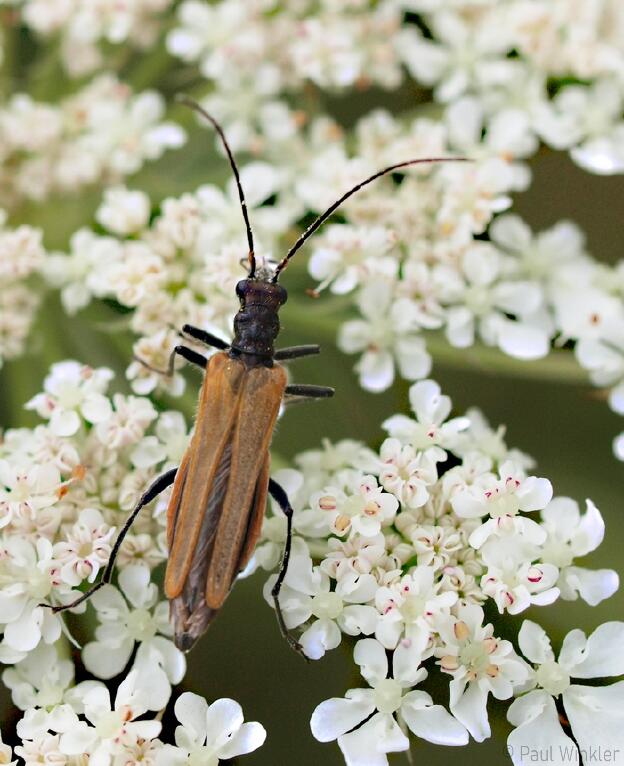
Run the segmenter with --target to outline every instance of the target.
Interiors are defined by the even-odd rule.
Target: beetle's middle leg
[[[305,345],[288,347],[276,350],[274,355],[274,359],[279,361],[282,360],[289,360],[319,354],[320,352],[320,346],[316,344]]]
[[[174,468],[169,470],[157,478],[143,494],[127,519],[119,533],[114,544],[106,567],[100,580],[71,603],[59,606],[53,606],[49,604],[40,604],[40,606],[51,608],[52,612],[56,613],[74,608],[89,598],[104,585],[111,582],[116,559],[122,544],[134,521],[142,508],[153,500],[173,483],[178,469]]]
[[[328,398],[333,396],[336,390],[330,387],[307,384],[292,384],[285,387],[285,394],[293,397],[314,398]]]
[[[292,521],[294,512],[290,504],[286,491],[274,479],[269,479],[269,492],[278,504],[286,517],[287,523],[287,535],[281,564],[277,579],[271,591],[274,603],[280,631],[290,646],[307,660],[310,660],[305,654],[301,645],[290,632],[286,626],[279,599],[279,595],[287,572],[290,557],[292,542]]]
[[[163,370],[157,369],[135,355],[134,359],[148,369],[159,374],[169,377],[173,376],[174,370],[175,356],[179,355],[191,363],[205,370],[208,360],[201,354],[183,345],[176,345],[172,351],[169,358],[167,369]]]

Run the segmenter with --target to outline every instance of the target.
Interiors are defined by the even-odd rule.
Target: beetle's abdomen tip
[[[177,648],[181,651],[185,653],[189,652],[193,647],[197,641],[199,637],[186,632],[184,633],[176,634],[174,638],[174,642]]]

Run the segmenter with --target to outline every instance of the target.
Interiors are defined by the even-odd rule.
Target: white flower
[[[490,239],[502,250],[512,255],[522,276],[528,279],[542,282],[549,286],[556,287],[562,280],[573,282],[579,275],[579,269],[587,270],[591,263],[584,249],[585,243],[583,234],[576,224],[570,221],[560,221],[549,229],[534,235],[527,224],[516,214],[506,214],[495,218],[489,229]]]
[[[0,653],[7,650],[16,653],[13,662],[23,658],[23,654],[36,648],[41,640],[49,644],[53,643],[59,638],[61,631],[61,619],[40,604],[53,594],[69,596],[68,591],[52,591],[60,582],[52,560],[52,545],[46,538],[39,538],[35,544],[26,538],[11,536],[2,541],[0,560],[0,624],[4,625],[4,637],[0,647]]]
[[[60,568],[60,577],[67,584],[74,587],[80,585],[85,578],[90,584],[94,582],[101,567],[107,564],[112,550],[112,537],[116,529],[106,524],[100,512],[92,507],[81,510],[77,521],[67,533],[65,539],[55,544],[54,549],[54,557]]]
[[[266,737],[266,731],[260,723],[254,722],[244,723],[243,713],[239,704],[230,698],[219,699],[210,705],[201,697],[187,691],[179,697],[174,706],[175,714],[181,725],[176,728],[175,735],[176,747],[167,746],[157,754],[156,761],[157,766],[216,766],[221,759],[230,759],[252,752],[262,746]]]
[[[457,594],[453,592],[440,592],[440,582],[434,582],[434,568],[427,566],[417,566],[390,587],[379,587],[375,595],[375,604],[381,616],[378,620],[375,635],[384,647],[394,650],[400,639],[403,649],[413,656],[422,657],[436,628],[436,622],[441,614],[449,615],[450,609],[457,600]]]
[[[423,691],[407,691],[426,677],[426,672],[399,648],[394,652],[391,677],[388,677],[388,661],[384,647],[374,639],[364,639],[357,642],[354,652],[354,661],[359,665],[362,674],[372,689],[350,689],[343,698],[332,698],[318,705],[311,718],[312,733],[319,741],[326,742],[337,739],[348,766],[388,766],[387,753],[408,750],[410,742],[398,724],[395,715],[417,736],[433,743],[447,745],[462,745],[468,742],[467,731],[442,706],[433,704],[431,697]]]
[[[480,742],[491,736],[487,712],[487,702],[490,692],[498,699],[507,699],[512,696],[514,687],[526,681],[529,676],[529,670],[523,661],[516,655],[510,642],[494,638],[492,624],[483,625],[484,615],[482,607],[474,605],[462,605],[457,608],[457,615],[437,622],[441,643],[435,650],[441,670],[453,676],[450,686],[450,711],[465,726],[476,741]]]
[[[487,345],[497,345],[503,351],[511,356],[522,359],[536,359],[544,356],[549,352],[551,328],[540,312],[543,300],[542,290],[535,282],[505,279],[502,273],[503,262],[497,251],[489,244],[476,242],[470,246],[460,262],[465,282],[454,298],[447,314],[447,338],[452,345],[462,348],[473,345],[477,330]]]
[[[436,85],[436,99],[446,102],[454,100],[471,88],[488,82],[495,74],[499,77],[505,73],[505,60],[508,48],[513,47],[509,28],[503,26],[497,16],[479,16],[481,24],[471,24],[470,18],[443,8],[431,18],[435,40],[428,40],[412,28],[406,29],[400,39],[402,56],[409,70],[415,78],[428,86]]]
[[[143,436],[145,431],[151,422],[156,419],[157,414],[153,404],[146,398],[113,394],[113,406],[108,417],[97,423],[96,433],[100,441],[110,449],[118,449],[138,442]]]
[[[363,387],[374,392],[386,390],[394,381],[394,362],[395,358],[402,376],[411,381],[424,377],[429,373],[431,362],[423,341],[417,334],[418,326],[416,319],[417,308],[410,299],[396,297],[391,283],[384,280],[374,280],[367,283],[361,290],[358,297],[358,306],[364,318],[347,322],[341,327],[338,342],[341,349],[347,353],[364,352],[356,367]]]
[[[552,763],[561,764],[579,759],[578,747],[582,753],[594,752],[598,747],[613,763],[619,763],[624,749],[624,682],[620,681],[608,686],[586,686],[572,683],[571,678],[582,679],[621,675],[624,671],[624,663],[621,648],[624,637],[624,622],[610,622],[602,624],[587,638],[581,630],[574,629],[565,638],[557,661],[546,633],[541,627],[530,621],[524,621],[518,637],[521,650],[534,666],[530,680],[535,689],[518,698],[508,710],[508,720],[516,727],[508,737],[509,751],[515,766],[523,766],[530,763],[530,754],[537,746],[555,754]],[[553,698],[560,698],[574,741],[562,729],[560,717]]]
[[[553,306],[555,311],[557,326],[560,333],[562,342],[569,340],[598,340],[608,336],[624,325],[624,309],[620,298],[609,294],[607,291],[587,284],[582,288],[564,286],[558,289],[553,289]]]
[[[341,631],[350,635],[369,634],[374,631],[378,616],[375,607],[364,605],[374,598],[377,582],[371,574],[350,571],[344,572],[334,591],[330,591],[330,579],[322,570],[313,566],[307,546],[301,538],[295,537],[293,543],[289,565],[280,596],[280,604],[286,625],[290,629],[313,620],[298,639],[307,656],[313,659],[320,659],[326,651],[337,647],[341,640]],[[265,600],[272,605],[271,590],[276,580],[275,574],[267,582],[264,589]]]
[[[541,549],[537,546],[527,543],[515,536],[501,538],[492,538],[481,548],[481,555],[487,570],[481,579],[481,587],[484,594],[494,599],[500,614],[506,611],[512,614],[519,614],[532,604],[547,605],[554,602],[560,594],[559,588],[555,587],[559,576],[559,569],[552,564],[539,561],[541,557]]]
[[[354,492],[346,493],[338,489],[327,487],[313,495],[313,509],[317,517],[335,534],[341,536],[352,532],[370,537],[378,534],[382,528],[392,523],[399,506],[397,498],[392,494],[384,492],[384,487],[378,486],[375,476],[367,475],[353,481]]]
[[[379,480],[386,491],[390,492],[408,508],[417,508],[423,506],[429,497],[428,487],[432,486],[437,480],[437,464],[430,456],[422,452],[417,453],[413,446],[409,445],[402,446],[398,439],[386,439],[380,448],[380,456],[383,462]]]
[[[21,468],[11,465],[4,460],[0,460],[0,528],[4,527],[11,523],[13,519],[34,520],[40,512],[45,511],[55,504],[59,500],[61,493],[61,477],[57,468],[49,463]]]
[[[604,522],[600,513],[592,501],[588,499],[586,512],[581,515],[578,504],[570,498],[556,497],[541,512],[543,526],[547,532],[547,537],[541,548],[541,560],[559,567],[560,573],[557,585],[561,592],[561,597],[567,600],[574,600],[580,595],[582,599],[592,606],[611,596],[619,588],[619,576],[611,569],[592,570],[574,565],[574,558],[584,556],[598,547],[602,542],[604,535]]]
[[[157,586],[150,582],[150,570],[144,565],[138,564],[125,567],[119,576],[120,587],[132,606],[130,609],[118,590],[112,585],[105,586],[92,596],[91,602],[96,610],[100,624],[96,630],[96,640],[87,644],[83,650],[83,661],[88,670],[100,678],[109,679],[120,673],[127,664],[135,648],[135,642],[139,643],[133,667],[138,686],[147,696],[146,703],[147,709],[158,710],[165,706],[171,693],[171,685],[180,682],[186,669],[184,656],[167,637],[172,631],[168,618],[168,606],[166,602],[157,603],[158,593]]]
[[[3,682],[11,691],[14,704],[22,710],[32,707],[49,707],[57,705],[62,702],[66,690],[74,683],[74,665],[70,659],[60,657],[56,647],[45,644],[39,644],[37,648],[29,653],[23,660],[3,672],[2,677]]]
[[[148,740],[158,737],[161,727],[160,722],[155,720],[135,720],[144,714],[149,708],[149,700],[143,688],[139,685],[136,672],[131,672],[118,687],[114,705],[111,705],[110,694],[104,685],[100,684],[88,690],[82,700],[86,722],[81,722],[61,735],[61,750],[68,755],[78,755],[85,752],[89,752],[89,762],[98,766],[109,766],[114,756],[121,751],[125,743],[134,741],[138,738]]]
[[[81,424],[80,415],[89,423],[100,423],[108,418],[111,413],[110,402],[104,395],[109,383],[113,376],[113,372],[107,368],[101,368],[94,370],[75,361],[64,361],[52,365],[51,372],[44,380],[44,393],[38,394],[26,404],[26,409],[34,409],[41,417],[49,418],[51,432],[59,436],[71,436],[77,432]]]
[[[329,285],[332,292],[340,295],[350,292],[362,282],[375,274],[385,273],[386,277],[392,278],[396,272],[396,261],[392,258],[384,257],[391,249],[394,243],[394,239],[389,231],[382,226],[365,228],[346,225],[333,225],[326,228],[322,243],[318,242],[310,260],[308,269],[312,277],[321,283],[317,286],[318,292]]]
[[[491,474],[485,474],[469,487],[460,491],[452,497],[451,502],[454,512],[462,518],[480,518],[489,513],[490,518],[471,534],[469,541],[474,548],[480,548],[491,535],[521,534],[530,542],[541,545],[546,537],[545,530],[534,521],[524,516],[518,516],[518,512],[529,512],[545,508],[552,498],[552,484],[546,479],[532,476],[528,477],[511,461],[507,461],[500,466],[498,478]]]
[[[452,449],[460,432],[469,426],[469,419],[460,417],[446,421],[451,411],[451,402],[449,397],[441,394],[440,386],[434,381],[426,379],[411,386],[409,392],[410,403],[412,410],[416,416],[416,420],[402,415],[397,415],[387,419],[382,425],[391,436],[409,444],[418,451],[422,450],[435,461],[439,462],[446,459],[445,447]]]
[[[148,196],[140,191],[131,191],[123,187],[114,187],[105,190],[102,203],[96,212],[96,220],[109,231],[119,235],[128,235],[139,231],[147,225],[150,211],[150,202]]]

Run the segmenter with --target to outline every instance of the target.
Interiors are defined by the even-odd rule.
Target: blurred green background
[[[507,442],[533,455],[538,463],[537,474],[551,478],[557,494],[570,495],[582,504],[587,496],[596,502],[607,522],[607,536],[600,550],[588,558],[588,566],[620,568],[624,546],[624,524],[620,523],[623,467],[612,457],[611,439],[623,427],[576,366],[570,354],[561,352],[541,363],[519,363],[482,350],[455,351],[434,339],[434,374],[460,413],[473,404],[483,409],[492,424],[507,423]],[[300,766],[343,764],[337,746],[315,743],[309,731],[309,717],[317,703],[360,683],[345,645],[318,662],[306,664],[282,642],[272,611],[262,599],[263,574],[238,584],[218,620],[188,658],[189,668],[183,687],[212,699],[230,695],[242,704],[247,720],[260,720],[269,732],[265,746],[241,761],[249,766],[296,763]],[[305,255],[284,281],[291,297],[283,312],[283,344],[321,342],[324,350],[319,358],[297,362],[292,368],[297,381],[332,385],[338,390],[334,400],[292,407],[281,420],[273,444],[274,455],[285,461],[301,450],[319,445],[320,438],[358,438],[377,446],[383,437],[379,424],[388,415],[407,408],[407,385],[399,381],[383,396],[362,392],[352,371],[354,358],[342,356],[333,344],[338,304],[329,294],[314,302],[303,291],[312,281],[305,275]],[[117,385],[123,388],[123,372],[128,362],[130,338],[114,321],[119,318],[108,306],[96,305],[71,320],[62,313],[56,296],[50,294],[44,304],[27,353],[0,370],[0,423],[4,428],[37,422],[21,405],[41,388],[42,378],[51,362],[71,357],[94,366],[106,365],[118,370]],[[534,181],[530,191],[517,196],[513,208],[537,230],[571,217],[587,232],[590,252],[601,261],[614,262],[621,255],[615,215],[624,201],[624,181],[620,178],[597,178],[581,172],[561,154],[542,152],[532,162]],[[148,190],[156,199],[194,189],[202,182],[224,180],[226,168],[213,151],[211,137],[178,111],[191,133],[188,146],[146,168],[127,184]],[[57,199],[42,206],[28,205],[15,212],[12,222],[25,221],[44,226],[47,248],[66,248],[69,233],[90,220],[100,195],[95,190],[73,198]],[[624,595],[619,594],[594,609],[581,602],[560,602],[547,609],[535,609],[508,622],[517,627],[526,615],[540,622],[558,643],[568,630],[579,625],[589,632],[603,620],[623,618]],[[489,742],[452,752],[419,741],[413,748],[413,759],[425,759],[430,764],[445,764],[458,755],[464,763],[509,763],[504,747],[507,725],[503,719],[494,717],[495,735]],[[368,96],[331,105],[335,113],[347,124],[358,113],[371,108]],[[9,735],[14,717],[7,694],[1,689],[0,700],[4,734]],[[183,406],[190,417],[200,379],[191,372]],[[386,105],[402,111],[408,99],[401,93],[383,100]],[[396,755],[391,761],[405,763],[406,755]]]

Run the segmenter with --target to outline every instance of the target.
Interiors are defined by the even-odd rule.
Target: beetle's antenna
[[[254,278],[256,269],[256,263],[254,247],[253,234],[249,218],[247,206],[241,182],[238,168],[222,127],[216,119],[194,100],[184,95],[178,95],[175,100],[196,111],[212,124],[220,138],[230,163],[235,180],[245,225],[249,250],[248,258],[250,268],[249,273],[249,277]]]
[[[290,249],[284,258],[280,261],[275,270],[272,282],[277,282],[279,275],[287,265],[290,260],[312,234],[316,232],[319,228],[340,206],[345,201],[364,187],[380,177],[404,167],[418,164],[448,162],[470,162],[469,158],[449,158],[441,157],[437,158],[414,159],[392,165],[377,172],[355,186],[345,193],[338,199],[323,213],[312,222]]]

